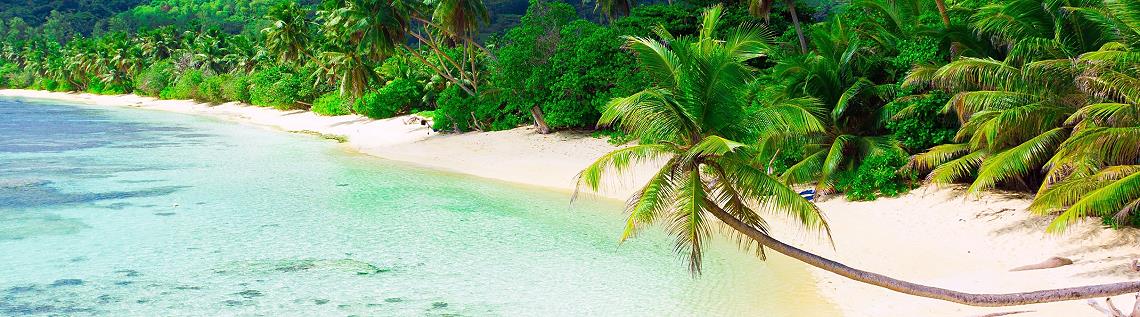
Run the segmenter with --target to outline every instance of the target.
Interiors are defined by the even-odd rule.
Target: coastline
[[[1049,218],[1027,214],[1028,198],[994,192],[979,199],[963,198],[961,189],[921,188],[903,196],[870,202],[849,202],[837,198],[820,203],[831,226],[835,246],[829,245],[816,235],[785,229],[794,227],[774,225],[774,235],[806,249],[855,267],[910,281],[959,290],[985,293],[1014,292],[1139,279],[1140,273],[1127,269],[1133,258],[1140,258],[1140,230],[1101,230],[1095,222],[1083,222],[1059,237],[1043,233]],[[285,111],[232,103],[213,106],[192,101],[156,99],[131,95],[112,96],[20,90],[0,90],[0,96],[60,100],[106,106],[125,106],[208,116],[226,120],[294,132],[306,131],[347,137],[346,145],[356,151],[386,159],[516,183],[572,192],[576,173],[600,155],[617,148],[600,139],[573,133],[536,134],[530,127],[505,131],[441,135],[424,126],[404,123],[404,117],[376,120],[355,116],[321,117],[305,110]],[[822,294],[839,307],[845,316],[969,316],[1016,311],[1035,311],[1016,316],[1091,316],[1097,313],[1081,301],[1000,308],[976,308],[905,295],[851,281],[817,269],[810,269]],[[1075,264],[1047,270],[1008,272],[1013,267],[1036,263],[1056,255],[1072,259]],[[627,181],[602,193],[603,198],[625,199],[645,173],[635,172]],[[1132,295],[1113,298],[1120,307],[1132,305]]]

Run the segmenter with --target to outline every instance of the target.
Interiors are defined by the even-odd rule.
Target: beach
[[[773,236],[850,266],[918,283],[963,291],[983,293],[1003,293],[1135,280],[1140,274],[1130,268],[1132,261],[1140,257],[1140,230],[1102,230],[1098,221],[1089,221],[1073,226],[1061,236],[1043,232],[1051,217],[1034,216],[1025,211],[1030,199],[1024,194],[992,192],[980,197],[965,197],[963,189],[924,187],[897,198],[884,198],[871,202],[849,202],[839,197],[820,202],[831,229],[833,245],[819,233],[804,232],[773,215]],[[377,120],[356,116],[321,117],[304,110],[283,111],[234,103],[211,105],[191,101],[161,100],[130,95],[114,96],[3,89],[0,96],[52,99],[106,106],[124,106],[209,116],[238,123],[300,133],[310,133],[345,139],[348,150],[432,168],[567,192],[568,201],[578,172],[601,155],[618,147],[583,133],[536,134],[530,126],[507,131],[454,134],[438,133],[405,117]],[[810,270],[823,294],[842,310],[844,316],[977,316],[1006,312],[1029,311],[1016,316],[1094,316],[1098,313],[1082,301],[999,308],[976,308],[906,295],[856,282],[816,269]],[[653,166],[644,166],[593,199],[624,199]],[[1052,269],[1010,272],[1012,268],[1037,263],[1054,256],[1072,259],[1074,264]],[[1132,294],[1113,298],[1119,307],[1132,307]],[[802,303],[807,310],[813,303]]]

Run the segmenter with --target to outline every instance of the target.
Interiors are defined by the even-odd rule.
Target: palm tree
[[[717,6],[705,11],[699,36],[672,39],[670,35],[660,41],[630,36],[627,45],[638,54],[638,59],[653,80],[653,86],[630,96],[611,100],[602,114],[599,125],[615,125],[643,140],[644,144],[615,151],[600,158],[580,174],[580,184],[592,190],[599,190],[604,175],[611,170],[621,171],[632,163],[662,160],[666,162],[645,187],[638,191],[626,207],[630,214],[623,240],[635,234],[641,227],[659,219],[670,222],[667,227],[676,237],[676,250],[689,252],[690,269],[699,273],[701,266],[701,250],[715,217],[727,215],[763,232],[766,225],[753,206],[783,211],[796,218],[808,229],[826,230],[826,224],[816,207],[760,168],[748,155],[752,151],[747,145],[733,140],[755,140],[761,134],[790,129],[801,133],[822,132],[822,126],[813,115],[812,105],[786,103],[745,114],[745,108],[751,100],[745,93],[755,70],[744,63],[770,50],[769,41],[762,30],[744,27],[731,30],[725,42],[712,37],[723,9]],[[759,127],[751,126],[748,117],[763,118],[772,124]]]
[[[608,104],[599,122],[600,126],[613,124],[642,140],[642,144],[618,150],[603,156],[579,174],[579,186],[596,191],[602,187],[603,178],[610,173],[620,173],[636,163],[660,163],[661,167],[646,184],[628,200],[626,210],[630,213],[623,239],[633,236],[644,226],[660,221],[667,222],[666,229],[676,237],[676,251],[688,254],[690,271],[699,272],[703,244],[717,220],[741,235],[746,247],[755,247],[761,256],[766,248],[851,279],[908,294],[979,306],[1017,305],[1118,295],[1140,291],[1140,281],[1010,294],[971,294],[917,284],[853,268],[780,242],[767,234],[767,225],[756,210],[786,213],[810,230],[827,230],[827,225],[817,207],[764,171],[756,161],[748,139],[772,130],[796,129],[803,133],[816,133],[822,128],[808,109],[799,107],[765,108],[762,121],[750,121],[743,110],[743,94],[753,71],[744,62],[762,54],[768,47],[755,30],[740,28],[730,31],[723,42],[712,38],[722,9],[718,6],[705,11],[699,37],[674,38],[666,33],[660,41],[634,37],[628,39],[628,46],[638,54],[639,62],[652,78],[652,86],[631,96],[615,99]],[[757,122],[765,125],[756,131]]]
[[[607,20],[612,21],[620,17],[629,15],[633,7],[637,5],[637,0],[595,0],[595,11],[600,11]]]
[[[785,0],[785,4],[790,15],[800,44],[801,53],[807,53],[808,51],[807,42],[797,13],[795,0]],[[767,20],[768,19],[775,0],[748,0],[749,10],[754,16],[761,17]]]
[[[973,178],[969,191],[976,194],[1004,183],[1030,189],[1045,181],[1046,188],[1058,175],[1048,176],[1043,181],[1035,174],[1073,131],[1066,119],[1078,112],[1081,108],[1102,99],[1088,89],[1096,80],[1081,82],[1081,78],[1089,79],[1089,62],[1082,62],[1075,52],[1095,50],[1114,34],[1122,34],[1111,26],[1078,17],[1054,17],[1035,1],[1017,0],[1007,3],[984,6],[973,18],[975,27],[993,35],[1009,52],[1003,61],[990,58],[962,58],[939,68],[921,66],[914,69],[907,79],[908,84],[928,84],[955,94],[943,111],[956,113],[962,126],[955,139],[960,143],[938,146],[913,158],[910,167],[919,170],[931,170],[926,180],[933,183],[950,183]],[[1057,10],[1061,9],[1058,3],[1046,2]],[[1023,16],[1020,20],[1009,20],[1010,15]],[[1094,57],[1113,52],[1088,55]],[[1052,25],[1043,29],[1039,25]],[[1075,36],[1059,36],[1070,33]]]
[[[878,136],[874,133],[881,131],[880,112],[885,104],[895,96],[895,86],[891,84],[878,84],[863,75],[871,72],[861,60],[863,56],[875,54],[875,48],[863,44],[856,32],[840,19],[813,27],[812,45],[816,48],[810,53],[783,57],[773,69],[774,77],[782,79],[791,94],[802,93],[815,97],[830,108],[820,115],[820,120],[826,123],[825,132],[798,137],[807,141],[805,156],[781,175],[781,181],[791,185],[813,183],[819,195],[837,191],[837,176],[842,172],[856,169],[865,158],[878,155],[906,156],[899,143],[890,136]],[[781,139],[796,140],[796,135],[786,135]]]
[[[281,62],[292,63],[304,58],[308,53],[307,47],[312,39],[308,22],[306,18],[308,13],[295,2],[284,2],[271,8],[266,18],[272,22],[271,26],[260,30],[265,37],[266,49]]]
[[[378,82],[379,78],[366,56],[356,51],[354,47],[340,46],[340,50],[326,51],[321,54],[320,65],[320,71],[313,74],[318,82],[339,83],[339,89],[341,94],[349,97],[350,102],[361,97],[372,83]]]

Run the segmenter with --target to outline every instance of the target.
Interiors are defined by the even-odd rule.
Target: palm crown
[[[810,103],[795,102],[779,103],[746,112],[754,70],[744,62],[760,56],[769,48],[769,39],[761,29],[747,26],[728,30],[725,40],[714,39],[722,8],[718,6],[705,11],[699,36],[677,38],[660,31],[661,40],[629,36],[627,45],[637,54],[641,66],[653,80],[653,86],[630,96],[612,100],[603,112],[598,125],[614,125],[640,139],[643,143],[606,154],[580,173],[579,184],[597,192],[602,186],[604,177],[611,172],[620,173],[636,163],[664,162],[648,183],[631,197],[626,208],[629,216],[622,240],[632,237],[645,225],[660,221],[676,238],[675,251],[687,254],[691,271],[700,272],[703,245],[717,219],[735,219],[766,233],[767,225],[757,210],[779,211],[789,214],[808,229],[826,230],[827,226],[817,207],[767,173],[753,159],[751,147],[742,142],[753,142],[765,134],[783,131],[818,132],[822,125],[817,121]],[[758,254],[763,255],[762,247],[746,239],[745,247],[755,247]]]

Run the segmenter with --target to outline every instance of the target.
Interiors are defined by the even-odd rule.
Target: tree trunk
[[[949,31],[951,26],[950,18],[948,15],[947,6],[946,8],[945,0],[935,0],[936,4],[938,10],[946,30]],[[950,54],[949,58],[952,60],[957,54],[957,43],[952,41],[951,40],[950,47]]]
[[[813,266],[853,280],[885,288],[906,294],[974,306],[998,307],[1105,297],[1140,292],[1140,282],[1128,282],[1085,286],[1017,293],[999,294],[974,294],[917,284],[866,271],[859,270],[783,243],[748,225],[719,208],[711,208],[710,213],[735,230],[755,240],[761,245]]]
[[[946,5],[944,0],[935,0],[937,8],[938,8],[940,15],[945,27],[948,29],[950,28],[951,24]]]
[[[535,125],[539,134],[547,134],[551,132],[549,127],[544,119],[543,113],[541,109],[537,104],[531,108],[531,113],[535,121]]]
[[[802,29],[795,6],[795,0],[786,0],[786,4],[788,8],[790,14],[798,37],[802,54],[806,54],[808,50],[805,36]]]

